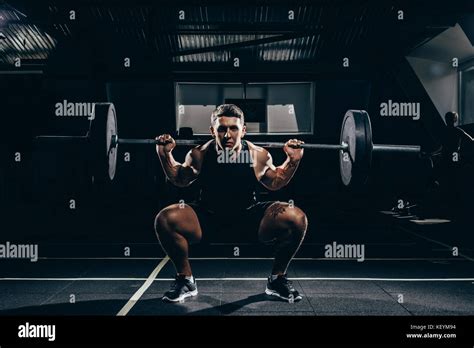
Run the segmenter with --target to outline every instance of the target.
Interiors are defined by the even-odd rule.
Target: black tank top
[[[226,153],[222,151],[217,152],[215,141],[211,143],[204,157],[199,176],[200,192],[199,203],[212,211],[227,211],[231,213],[237,210],[242,210],[256,202],[255,195],[255,189],[257,181],[250,158],[250,154],[247,142],[242,139],[242,148],[237,160],[229,162],[224,155]]]

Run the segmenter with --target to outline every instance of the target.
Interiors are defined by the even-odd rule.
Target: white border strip
[[[126,316],[136,303],[150,286],[153,282],[158,274],[170,259],[167,255],[156,267],[149,276],[144,283],[129,300],[117,314],[117,316]]]

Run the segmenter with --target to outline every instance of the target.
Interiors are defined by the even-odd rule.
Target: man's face
[[[240,146],[241,142],[241,138],[245,135],[246,131],[246,127],[242,123],[241,119],[237,117],[219,116],[210,128],[211,133],[216,140],[217,145],[221,149],[232,150],[236,150]]]

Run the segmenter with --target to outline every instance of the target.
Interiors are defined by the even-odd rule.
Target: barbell
[[[372,144],[372,132],[370,120],[368,113],[362,110],[348,110],[345,114],[342,125],[339,144],[303,144],[299,147],[311,150],[332,150],[339,151],[339,159],[341,178],[344,185],[349,186],[356,186],[363,185],[367,180],[371,164],[373,152],[420,153],[420,146],[414,145],[404,145]],[[154,139],[123,139],[118,136],[117,115],[113,103],[95,103],[93,109],[88,132],[83,136],[51,136],[43,135],[35,137],[37,142],[51,142],[55,144],[63,142],[84,142],[89,148],[93,162],[93,174],[96,181],[111,181],[115,177],[117,165],[117,150],[119,144],[140,144],[165,145]],[[256,145],[266,148],[283,148],[284,142],[252,142]],[[181,146],[195,146],[203,143],[195,140],[176,139],[176,145]]]

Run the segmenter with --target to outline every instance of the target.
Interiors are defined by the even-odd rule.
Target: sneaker
[[[299,301],[303,298],[293,286],[292,282],[287,279],[287,274],[284,275],[279,275],[276,279],[272,281],[270,276],[268,279],[267,286],[265,291],[266,295],[275,296],[291,303]]]
[[[172,285],[170,290],[166,292],[162,298],[163,302],[184,302],[184,299],[188,297],[195,296],[198,294],[197,286],[196,285],[196,281],[192,282],[188,279],[186,279],[184,275],[177,275]]]

